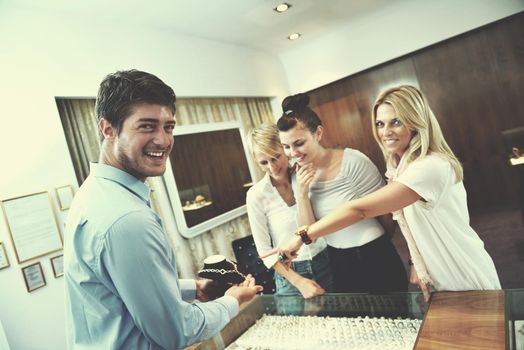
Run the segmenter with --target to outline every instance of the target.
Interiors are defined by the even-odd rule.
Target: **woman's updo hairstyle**
[[[310,100],[308,95],[300,92],[299,94],[288,96],[282,102],[283,115],[277,120],[277,127],[279,131],[285,132],[295,127],[299,121],[301,123],[313,133],[316,131],[318,126],[323,124],[315,112],[310,108],[308,106]]]

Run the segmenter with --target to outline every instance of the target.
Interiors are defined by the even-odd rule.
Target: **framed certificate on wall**
[[[29,292],[31,292],[46,285],[46,282],[40,262],[38,262],[22,268],[22,271],[27,290]]]
[[[54,275],[55,278],[57,278],[64,275],[63,264],[63,255],[59,255],[59,256],[52,257],[50,260]]]
[[[5,246],[3,242],[0,242],[0,270],[1,270],[10,266],[10,265],[6,251]]]
[[[18,263],[22,263],[27,261],[62,249],[63,245],[62,239],[54,211],[50,195],[48,192],[41,192],[9,199],[1,201],[3,211],[11,238]]]

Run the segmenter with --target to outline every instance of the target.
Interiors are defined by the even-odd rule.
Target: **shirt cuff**
[[[181,293],[182,299],[185,301],[192,301],[196,299],[196,281],[192,279],[180,279],[179,282]]]
[[[274,254],[272,255],[267,257],[263,259],[262,260],[265,266],[269,269],[270,269],[277,263],[279,259],[279,255],[278,254]]]
[[[226,295],[215,300],[215,301],[219,302],[227,308],[229,314],[230,320],[234,318],[239,312],[239,303],[237,299],[231,296]]]

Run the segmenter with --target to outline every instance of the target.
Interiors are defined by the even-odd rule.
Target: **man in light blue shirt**
[[[172,89],[155,76],[148,73],[132,70],[109,74],[101,84],[97,98],[96,111],[103,139],[99,162],[91,164],[91,172],[75,196],[67,219],[64,250],[65,262],[67,341],[69,349],[179,349],[215,335],[238,313],[240,303],[252,299],[262,288],[250,280],[241,286],[234,286],[227,290],[224,296],[213,301],[198,303],[187,302],[196,298],[206,300],[204,281],[179,280],[176,271],[176,259],[160,219],[150,206],[150,188],[143,182],[150,176],[160,176],[165,172],[167,159],[172,148],[176,97]]]

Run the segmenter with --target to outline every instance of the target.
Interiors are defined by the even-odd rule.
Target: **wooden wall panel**
[[[474,211],[481,211],[520,206],[516,188],[519,182],[516,172],[507,165],[508,151],[504,147],[500,131],[524,125],[524,34],[524,12],[503,20],[413,53],[309,92],[313,109],[318,112],[326,127],[324,145],[329,146],[351,147],[361,150],[371,158],[380,169],[384,170],[383,158],[371,134],[370,116],[372,104],[379,92],[389,87],[406,83],[420,87],[427,97],[440,123],[447,141],[463,163],[465,174],[465,181],[470,209]]]
[[[309,92],[311,99],[310,106],[319,114],[325,128],[325,136],[324,145],[330,147],[350,147],[360,150],[369,157],[379,168],[383,172],[385,168],[382,154],[372,135],[371,120],[371,109],[374,101],[379,92],[387,88],[401,84],[411,84],[418,85],[413,64],[410,60],[402,59],[390,63],[386,66],[382,66],[339,81],[325,87]]]
[[[501,108],[499,115],[500,122],[503,129],[512,128],[524,124],[524,18],[524,14],[519,15],[521,16],[499,26],[494,26],[492,30],[485,32],[489,37],[489,41],[491,45],[492,64],[496,66],[496,89],[501,92],[493,96],[499,100]]]
[[[503,54],[495,54],[497,39],[492,36],[492,29],[486,28],[451,40],[414,55],[413,59],[422,90],[426,93],[437,117],[441,122],[446,138],[451,146],[463,163],[465,178],[464,184],[468,189],[470,208],[478,210],[509,206],[519,201],[514,190],[511,186],[496,186],[504,179],[503,183],[517,183],[510,168],[507,164],[507,152],[504,148],[500,132],[511,126],[518,126],[517,120],[512,120],[511,114],[498,96],[505,91],[499,87],[498,75],[507,76],[507,68],[500,64],[496,57],[503,57],[512,52],[512,47],[502,47]],[[494,26],[500,28],[500,24]]]
[[[506,93],[513,94],[514,85],[522,85],[522,80],[518,77],[524,70],[511,62],[520,55],[520,60],[524,59],[522,52],[514,51],[515,44],[522,47],[523,37],[515,32],[524,21],[523,16],[510,19],[453,39],[417,54],[413,58],[421,88],[427,94],[435,113],[441,122],[446,138],[463,163],[465,176],[465,185],[468,190],[470,208],[474,210],[487,210],[518,205],[517,193],[514,188],[518,181],[514,172],[507,164],[508,151],[504,147],[500,132],[508,128],[524,125],[524,115],[515,113],[508,106],[522,105],[523,94],[511,96],[511,102],[504,98]],[[499,76],[503,79],[502,85]]]

